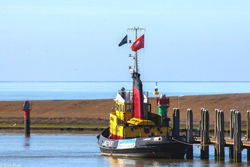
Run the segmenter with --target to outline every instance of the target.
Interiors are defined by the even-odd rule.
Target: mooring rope
[[[189,143],[175,139],[176,138],[171,138],[175,141],[183,144],[194,146],[209,146],[209,144],[200,144],[202,143],[198,144],[194,143]]]

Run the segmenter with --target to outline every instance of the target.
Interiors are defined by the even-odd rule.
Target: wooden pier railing
[[[247,133],[246,137],[242,138],[241,133],[242,126],[241,125],[241,112],[234,109],[230,109],[230,125],[229,123],[230,132],[229,137],[225,137],[224,120],[224,112],[219,109],[215,109],[214,114],[214,131],[213,136],[209,136],[209,111],[202,107],[200,113],[201,117],[200,124],[199,136],[194,136],[193,131],[193,114],[192,109],[187,109],[186,134],[186,144],[190,146],[187,151],[186,158],[191,160],[193,157],[193,148],[192,144],[200,144],[200,159],[209,159],[209,145],[214,145],[215,151],[215,160],[219,161],[223,161],[225,158],[225,151],[224,147],[229,147],[229,158],[237,162],[242,162],[242,150],[247,148],[247,160],[250,161],[250,110],[247,111]],[[180,110],[178,108],[174,108],[173,117],[173,127],[172,134],[173,138],[178,137],[180,133],[179,126],[180,128],[180,119],[179,115]]]

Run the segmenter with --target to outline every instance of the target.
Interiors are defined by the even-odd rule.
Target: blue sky
[[[207,1],[193,0],[170,0],[154,1],[136,0],[117,1],[105,0],[46,0],[40,1],[22,0],[12,0],[6,1],[0,0],[0,81],[112,81],[130,80],[128,66],[132,64],[132,59],[127,56],[132,52],[129,44],[119,48],[118,44],[125,34],[129,34],[129,39],[134,40],[134,33],[126,31],[128,27],[140,26],[146,28],[145,35],[145,49],[139,50],[139,66],[143,80],[163,81],[217,81],[250,81],[250,9],[250,2],[246,0],[237,1],[223,0],[211,0]]]

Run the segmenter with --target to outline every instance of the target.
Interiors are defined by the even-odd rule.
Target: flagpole
[[[134,63],[134,67],[132,76],[133,80],[133,109],[132,113],[134,117],[135,111],[140,119],[143,119],[144,115],[143,102],[143,97],[142,84],[140,79],[140,75],[138,71],[138,53],[136,50],[134,58],[135,62]],[[133,27],[135,28],[129,28],[128,30],[136,31],[135,32],[135,40],[136,42],[138,33],[137,35],[138,30],[146,30],[138,27]],[[135,103],[135,95],[138,99]],[[138,92],[139,90],[139,94]],[[138,97],[139,96],[141,97]]]

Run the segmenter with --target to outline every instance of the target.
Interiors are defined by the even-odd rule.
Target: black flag
[[[119,44],[118,46],[120,47],[121,46],[127,43],[127,35],[126,35]]]

